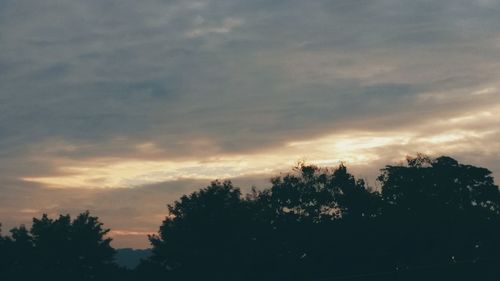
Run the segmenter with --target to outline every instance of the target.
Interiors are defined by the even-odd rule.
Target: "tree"
[[[162,223],[157,235],[148,236],[153,247],[151,258],[142,261],[133,276],[113,264],[114,251],[107,236],[108,231],[98,219],[85,212],[73,219],[67,214],[54,219],[44,215],[40,218],[34,218],[30,230],[23,226],[11,229],[9,236],[0,235],[0,272],[6,280],[132,280],[193,280],[313,280],[348,279],[355,275],[369,278],[360,280],[386,280],[396,276],[398,280],[469,280],[473,279],[497,280],[499,272],[500,248],[500,193],[488,169],[460,163],[452,158],[444,156],[433,158],[423,155],[408,158],[406,164],[385,166],[379,177],[381,192],[375,191],[349,173],[343,164],[333,169],[300,164],[291,172],[272,178],[270,187],[262,190],[253,189],[246,197],[229,181],[216,181],[198,191],[183,196],[168,207],[168,215]]]
[[[382,188],[380,194],[349,173],[343,164],[333,170],[300,163],[291,173],[272,178],[270,187],[262,190],[253,189],[252,193],[242,199],[240,191],[229,182],[215,182],[200,191],[184,196],[169,207],[169,215],[162,224],[158,234],[150,237],[153,248],[153,256],[139,267],[139,272],[150,273],[155,276],[167,276],[173,280],[297,280],[318,279],[378,272],[395,272],[396,267],[400,269],[398,275],[405,280],[431,279],[435,280],[450,278],[461,280],[496,276],[498,270],[486,262],[500,258],[498,237],[500,233],[499,192],[488,169],[461,164],[449,157],[432,158],[422,155],[409,157],[406,165],[385,166],[379,178]],[[389,276],[384,273],[369,280],[386,280]],[[409,279],[411,275],[418,276],[418,279]],[[471,266],[461,266],[463,261]]]
[[[16,275],[16,278],[27,278],[31,277],[34,268],[33,264],[35,259],[34,254],[34,247],[32,238],[29,232],[24,226],[18,227],[10,230],[12,236],[3,238],[2,263],[0,266],[5,273],[6,276],[12,276]]]
[[[273,208],[275,213],[282,216],[293,217],[294,220],[309,220],[313,222],[329,221],[343,217],[344,219],[374,216],[377,211],[377,194],[372,192],[365,184],[364,180],[356,180],[354,176],[348,172],[346,167],[342,164],[335,169],[322,168],[312,165],[307,165],[300,163],[294,169],[295,173],[287,174],[283,176],[275,177],[271,180],[272,187],[260,193],[260,199],[269,202],[269,206]]]
[[[381,225],[387,232],[385,243],[390,246],[398,263],[408,265],[439,264],[460,261],[477,261],[498,258],[499,243],[496,237],[500,232],[500,199],[498,187],[495,185],[490,171],[484,168],[461,164],[453,158],[444,156],[433,159],[422,154],[414,158],[408,157],[406,165],[387,166],[383,169],[379,179],[382,186],[382,196],[384,203],[383,214],[385,225]]]
[[[377,193],[372,192],[362,180],[358,180],[348,172],[346,167],[342,164],[333,169],[321,168],[316,166],[299,163],[291,173],[271,179],[272,186],[259,194],[257,203],[260,204],[255,213],[268,211],[259,217],[272,223],[273,227],[267,234],[268,245],[262,256],[270,255],[275,257],[272,263],[276,270],[277,265],[283,274],[274,279],[295,279],[302,280],[327,276],[333,272],[339,274],[343,272],[348,273],[355,270],[365,270],[367,257],[364,253],[372,251],[374,237],[365,237],[372,229],[371,222],[377,213],[380,199]],[[353,243],[345,243],[340,241],[353,241]]]
[[[491,171],[484,168],[460,164],[454,159],[446,156],[442,156],[435,159],[420,155],[414,158],[408,158],[406,166],[386,166],[378,179],[382,185],[382,195],[388,205],[397,208],[398,212],[412,213],[425,212],[433,215],[442,214],[447,211],[455,212],[459,210],[464,211],[485,212],[486,215],[493,216],[499,214],[500,206],[498,187],[494,183]]]
[[[198,280],[202,278],[209,280],[241,280],[243,269],[242,264],[246,258],[245,248],[249,246],[251,240],[246,231],[249,213],[241,196],[241,192],[228,181],[223,182],[215,181],[207,187],[188,196],[183,196],[172,205],[168,205],[169,215],[163,222],[157,235],[150,236],[150,240],[153,246],[153,254],[149,261],[150,265],[141,266],[156,271],[163,272],[176,280]],[[151,269],[155,264],[157,269]]]
[[[7,258],[7,276],[21,280],[35,278],[44,278],[48,280],[105,280],[115,269],[113,262],[114,249],[110,245],[111,238],[105,237],[109,230],[102,228],[103,224],[99,222],[97,217],[90,216],[88,211],[77,216],[73,221],[69,215],[62,215],[55,219],[50,219],[45,213],[40,219],[34,218],[30,231],[23,226],[11,230],[11,237],[5,238]]]
[[[364,182],[355,179],[343,165],[334,170],[324,169],[310,165],[299,164],[292,173],[273,178],[269,189],[254,192],[242,200],[240,191],[229,182],[213,182],[210,186],[186,196],[169,206],[169,215],[162,224],[158,234],[150,237],[153,248],[153,256],[139,267],[142,273],[153,272],[157,275],[164,275],[177,280],[196,280],[203,278],[214,280],[275,280],[279,279],[296,280],[317,276],[330,271],[333,264],[339,270],[346,270],[354,266],[348,262],[361,259],[359,255],[347,262],[341,263],[346,256],[337,258],[328,254],[333,250],[359,252],[366,243],[362,239],[366,225],[341,222],[368,220],[376,213],[374,207],[379,197],[365,186]],[[340,245],[333,237],[343,239],[359,237],[357,244]]]

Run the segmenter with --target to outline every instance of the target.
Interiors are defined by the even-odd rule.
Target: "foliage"
[[[31,229],[21,226],[11,230],[11,236],[2,238],[3,257],[2,262],[2,269],[7,276],[20,280],[35,278],[48,278],[46,280],[97,280],[110,275],[114,269],[113,260],[114,250],[110,245],[111,239],[105,237],[109,230],[102,228],[103,224],[99,222],[97,217],[91,217],[88,211],[77,216],[73,221],[69,215],[61,215],[56,219],[51,219],[45,214],[40,218],[34,218]]]
[[[379,178],[382,185],[382,199],[385,204],[382,212],[385,224],[384,229],[390,231],[390,239],[384,242],[396,255],[399,263],[407,265],[438,264],[448,263],[456,261],[476,261],[498,259],[500,252],[499,242],[497,236],[500,232],[500,195],[489,170],[483,168],[460,164],[456,160],[444,156],[434,159],[420,155],[414,158],[408,158],[407,165],[393,166],[386,166]]]
[[[437,276],[455,274],[454,279],[469,278],[474,270],[464,270],[454,267],[458,262],[484,264],[499,258],[500,250],[497,236],[500,232],[499,193],[490,172],[483,168],[460,164],[456,160],[445,156],[433,159],[424,155],[408,158],[406,165],[386,166],[378,179],[382,188],[379,193],[349,173],[344,165],[331,170],[301,163],[291,173],[272,178],[270,187],[259,191],[255,189],[244,198],[230,182],[213,182],[209,187],[182,198],[169,207],[170,213],[161,226],[158,235],[150,237],[153,248],[153,256],[141,265],[154,275],[167,276],[174,280],[196,280],[202,278],[210,280],[304,280],[378,272],[397,273],[396,269],[405,269],[398,273],[403,276],[413,268],[439,268],[431,273]],[[370,279],[386,280],[388,275],[381,275]],[[485,278],[490,273],[482,273]],[[428,276],[420,278],[433,279]]]
[[[415,157],[408,157],[406,164],[385,166],[378,178],[381,190],[375,190],[350,174],[343,164],[334,169],[330,169],[299,163],[292,172],[272,178],[269,187],[261,190],[254,189],[245,196],[229,181],[215,181],[203,189],[183,196],[168,207],[168,214],[156,235],[149,236],[152,247],[152,256],[142,261],[133,272],[118,268],[113,262],[114,249],[110,245],[111,239],[106,237],[109,230],[87,212],[81,214],[72,220],[68,214],[52,219],[46,215],[34,219],[30,230],[23,226],[12,229],[9,236],[0,236],[0,272],[10,280],[125,280],[262,280],[496,280],[499,274],[500,248],[500,193],[488,169],[463,164],[447,156],[432,158],[420,154]]]

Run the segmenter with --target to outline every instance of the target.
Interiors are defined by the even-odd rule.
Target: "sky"
[[[245,190],[253,185],[265,189],[271,176],[289,171],[298,161],[326,166],[335,166],[342,162],[357,176],[376,186],[376,175],[384,165],[397,163],[418,152],[434,156],[449,155],[462,162],[489,168],[496,177],[500,177],[500,16],[500,0],[272,0],[43,0],[1,0],[0,5],[0,218],[4,232],[18,224],[29,224],[32,217],[47,213],[53,216],[62,213],[77,214],[88,209],[110,228],[114,247],[148,248],[147,234],[156,232],[167,213],[166,204],[217,179],[231,179]]]

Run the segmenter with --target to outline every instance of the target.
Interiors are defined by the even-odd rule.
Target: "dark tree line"
[[[385,167],[378,178],[380,188],[375,190],[349,173],[344,165],[331,169],[301,164],[292,172],[272,178],[270,188],[253,191],[245,196],[228,181],[214,181],[209,186],[191,194],[183,196],[168,207],[169,213],[161,225],[158,234],[149,237],[152,247],[152,256],[144,260],[133,272],[120,268],[112,262],[114,251],[105,235],[107,231],[97,219],[85,212],[72,221],[68,215],[52,220],[46,216],[34,220],[30,231],[23,227],[13,229],[10,236],[0,237],[0,272],[13,280],[20,280],[19,276],[52,276],[52,280],[263,280],[500,280],[500,193],[488,169],[458,163],[450,157],[430,158],[419,154],[416,158],[409,158],[406,164]]]
[[[104,236],[110,231],[103,228],[97,217],[90,216],[88,211],[73,219],[68,215],[61,215],[56,219],[50,219],[47,215],[43,215],[40,219],[34,218],[31,229],[21,226],[10,230],[11,235],[4,237],[0,236],[0,264],[1,280],[103,280],[116,275],[121,271],[113,262],[115,251],[110,245],[111,239]]]

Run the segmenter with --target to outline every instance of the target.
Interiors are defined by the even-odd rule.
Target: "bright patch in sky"
[[[150,161],[122,159],[101,163],[97,160],[87,162],[83,161],[74,166],[65,166],[59,167],[60,176],[38,177],[25,177],[23,180],[42,184],[49,187],[64,188],[108,188],[131,187],[167,181],[173,181],[183,179],[204,179],[208,181],[215,179],[244,177],[255,175],[278,173],[291,167],[299,160],[303,160],[309,163],[325,166],[335,166],[342,162],[356,169],[372,166],[382,159],[390,162],[403,159],[408,154],[422,152],[431,154],[440,153],[453,153],[457,151],[474,150],[476,143],[498,133],[500,130],[462,130],[450,128],[441,132],[450,123],[460,126],[473,123],[478,120],[495,122],[496,116],[489,111],[484,111],[476,114],[453,117],[445,121],[429,123],[426,128],[434,133],[423,136],[415,132],[408,131],[388,132],[384,133],[356,132],[330,135],[311,140],[290,142],[278,148],[261,153],[222,155],[204,158],[200,160],[180,161],[172,161],[164,160]],[[146,143],[138,146],[141,151],[154,151],[156,146],[152,143]],[[497,112],[498,107],[491,110]]]

